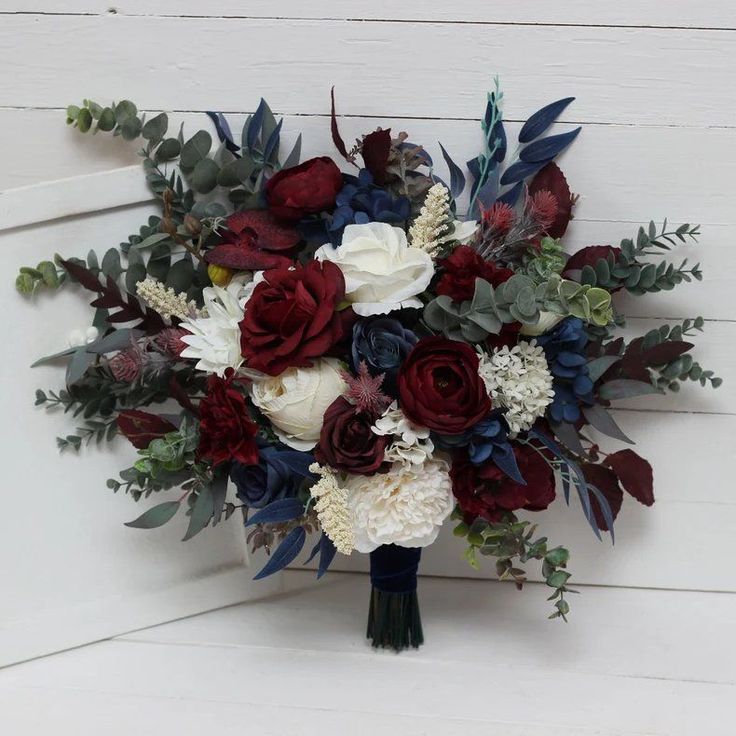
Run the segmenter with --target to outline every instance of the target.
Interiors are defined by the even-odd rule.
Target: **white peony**
[[[248,274],[241,274],[233,279],[226,288],[216,286],[208,287],[203,290],[204,307],[202,316],[182,322],[180,326],[192,334],[182,336],[181,340],[188,346],[182,351],[181,356],[198,360],[196,369],[222,376],[228,368],[238,369],[242,364],[239,323],[243,319],[245,303],[252,292],[252,277]]]
[[[363,316],[382,314],[405,307],[422,307],[422,302],[416,297],[428,287],[434,272],[433,262],[429,254],[417,248],[409,248],[404,230],[384,223],[373,222],[365,224],[348,225],[345,229],[341,245],[337,248],[327,244],[319,248],[314,256],[319,261],[329,260],[339,267],[345,277],[346,287],[346,297],[357,314]]]
[[[507,346],[497,349],[489,356],[480,351],[479,373],[495,405],[505,408],[505,418],[512,433],[528,430],[536,420],[544,415],[546,408],[554,398],[553,381],[543,349],[536,345],[535,341],[527,342],[522,341],[511,349]]]
[[[348,502],[354,538],[354,547],[358,552],[369,553],[381,545],[393,543],[405,547],[424,547],[433,543],[437,538],[441,525],[453,510],[454,505],[448,464],[442,460],[433,460],[420,466],[395,463],[387,473],[381,473],[371,476],[350,475],[345,484],[348,494]]]
[[[319,358],[311,368],[290,368],[275,377],[267,376],[253,382],[251,396],[253,402],[271,422],[279,439],[292,448],[303,451],[312,449],[319,439],[324,413],[330,404],[345,391],[347,386],[341,375],[342,365],[336,358]]]

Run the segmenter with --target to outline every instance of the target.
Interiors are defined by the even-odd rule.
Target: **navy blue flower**
[[[499,411],[493,411],[485,419],[479,422],[461,435],[447,436],[432,435],[433,441],[441,448],[449,450],[466,446],[469,459],[473,464],[480,465],[489,460],[513,480],[518,483],[526,484],[520,473],[512,447],[508,439],[508,426]]]
[[[589,377],[585,352],[588,339],[582,320],[574,317],[569,317],[559,323],[553,330],[538,337],[536,343],[543,348],[553,378],[554,398],[549,408],[549,415],[554,422],[576,423],[581,417],[581,404],[593,405],[593,383]]]
[[[352,356],[353,366],[357,372],[360,363],[364,360],[371,375],[385,374],[382,390],[396,396],[398,371],[403,361],[418,341],[417,335],[405,327],[396,319],[380,316],[357,320],[353,328]]]
[[[230,474],[231,479],[236,486],[238,498],[249,508],[262,508],[276,500],[297,496],[304,479],[314,477],[309,471],[309,465],[315,461],[310,453],[271,446],[264,446],[259,449],[259,463],[255,465],[247,465],[237,462],[233,463]]]
[[[395,198],[383,189],[373,184],[373,177],[367,169],[362,169],[357,177],[343,175],[347,183],[338,194],[336,200],[336,207],[332,214],[332,219],[327,229],[332,244],[340,244],[344,228],[350,224],[364,224],[370,222],[382,222],[392,224],[399,224],[409,219],[411,212],[411,205],[408,198],[401,196]]]

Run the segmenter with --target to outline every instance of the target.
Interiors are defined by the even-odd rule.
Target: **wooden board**
[[[478,95],[498,73],[509,93],[506,116],[517,121],[552,100],[573,94],[579,99],[564,119],[584,122],[724,126],[733,126],[736,102],[729,88],[736,68],[731,31],[647,29],[593,27],[507,26],[502,30],[464,25],[298,20],[222,18],[195,19],[166,17],[6,15],[0,28],[0,66],[15,82],[0,88],[0,106],[24,107],[65,106],[81,96],[96,98],[133,96],[143,108],[248,110],[253,96],[266,90],[274,108],[285,113],[324,113],[328,108],[327,92],[333,83],[341,93],[342,112],[361,115],[472,118],[478,115]],[[187,57],[170,58],[184,38],[196,38]],[[123,90],[113,83],[123,70],[130,83]],[[419,49],[427,49],[420,64],[416,64]]]

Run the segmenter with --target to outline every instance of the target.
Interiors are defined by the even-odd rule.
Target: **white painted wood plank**
[[[668,218],[673,222],[683,220],[705,224],[736,224],[736,157],[727,154],[736,148],[736,129],[702,129],[587,125],[560,161],[572,189],[580,195],[575,217],[582,220],[618,220],[637,223]],[[141,141],[128,143],[108,135],[83,135],[65,125],[61,110],[0,110],[0,126],[6,132],[0,143],[0,155],[5,164],[0,175],[0,190],[139,163],[136,153]],[[435,161],[437,174],[445,178],[448,173],[437,142],[441,141],[460,166],[480,152],[482,136],[478,120],[410,120],[389,117],[377,119],[341,118],[340,129],[347,143],[379,126],[409,133],[411,141],[424,145]],[[282,149],[288,152],[300,131],[303,135],[302,159],[325,154],[341,160],[331,141],[329,117],[285,116]],[[176,131],[182,121],[189,136],[202,127],[215,133],[209,120],[202,113],[176,114],[170,116],[170,130]],[[244,114],[227,116],[236,135],[242,127]],[[511,122],[508,126],[509,138],[515,138],[521,126]],[[481,113],[483,94],[479,88],[475,116]],[[34,151],[33,157],[18,141],[23,139]],[[565,130],[568,126],[559,126],[551,132]]]
[[[291,20],[141,18],[118,15],[76,17],[8,15],[0,28],[0,65],[14,80],[14,86],[0,89],[0,106],[64,106],[84,95],[95,98],[125,94],[145,107],[241,110],[250,106],[255,87],[267,94],[274,108],[287,113],[324,113],[328,108],[328,89],[334,83],[340,92],[342,112],[351,114],[468,117],[478,115],[479,91],[486,88],[492,75],[499,74],[509,92],[507,116],[518,120],[549,100],[575,93],[579,99],[565,118],[580,121],[713,126],[732,126],[736,104],[729,87],[736,65],[729,31],[507,26],[502,30],[463,25]],[[171,56],[153,49],[178,49],[184,37],[197,37],[191,56],[171,62]],[[123,68],[128,81],[124,89],[110,89]],[[416,64],[417,49],[431,50]],[[150,53],[130,54],[132,44]],[[249,84],[237,84],[233,69]],[[395,72],[410,67],[412,74]]]
[[[552,5],[546,0],[526,0],[522,3],[490,4],[481,0],[466,0],[460,4],[450,4],[442,0],[405,0],[401,3],[385,0],[366,3],[361,0],[313,0],[307,3],[290,0],[283,0],[276,6],[268,0],[251,0],[245,5],[238,0],[219,0],[204,5],[196,0],[156,0],[152,2],[137,0],[121,0],[112,4],[98,0],[34,0],[19,6],[18,0],[0,0],[0,12],[50,12],[58,14],[73,13],[186,16],[230,17],[363,19],[489,23],[520,23],[566,25],[608,25],[670,27],[674,26],[736,28],[736,12],[730,0],[709,0],[703,3],[692,0],[672,0],[667,3],[626,0],[616,3],[591,3],[584,0],[568,0],[563,4]]]
[[[188,702],[193,713],[203,701],[221,704],[229,716],[235,704],[248,707],[320,709],[327,714],[352,713],[356,722],[395,715],[414,720],[412,733],[439,734],[429,719],[466,720],[471,728],[501,734],[520,732],[522,726],[569,728],[580,733],[632,733],[685,736],[704,731],[718,736],[730,734],[734,692],[732,663],[720,654],[732,645],[733,600],[714,613],[709,596],[686,602],[685,593],[648,600],[619,591],[594,608],[595,620],[567,625],[534,617],[518,610],[519,596],[496,587],[479,594],[458,583],[440,583],[433,595],[430,582],[423,581],[424,613],[428,642],[421,650],[400,655],[371,651],[362,638],[367,595],[365,578],[330,595],[324,590],[274,601],[273,617],[264,619],[260,605],[243,607],[242,627],[254,629],[258,643],[238,646],[211,644],[222,619],[214,618],[210,635],[195,644],[113,641],[0,672],[2,689],[28,703],[32,695],[48,696],[55,705],[66,694],[83,693],[104,703],[118,697],[170,702],[175,709]],[[697,636],[684,615],[689,607],[696,618]],[[281,632],[291,646],[271,646]],[[685,606],[674,620],[665,612]],[[87,708],[76,718],[83,725]],[[706,642],[698,652],[697,638]]]
[[[493,652],[494,663],[500,667],[559,668],[599,675],[626,676],[736,684],[736,666],[731,658],[720,657],[725,642],[734,636],[726,630],[736,613],[736,595],[730,594],[643,590],[582,586],[580,595],[572,597],[569,624],[546,619],[545,586],[531,582],[520,592],[510,584],[491,581],[451,580],[423,576],[419,582],[419,594],[427,645],[417,653],[408,653],[412,658],[459,662],[469,662],[485,651]],[[285,573],[284,594],[252,604],[241,605],[146,629],[120,638],[127,641],[200,646],[247,647],[358,653],[367,649],[361,635],[370,593],[369,577],[333,573],[318,581],[301,570]],[[691,631],[698,620],[702,623],[702,633],[695,638]],[[297,616],[300,626],[290,625]]]

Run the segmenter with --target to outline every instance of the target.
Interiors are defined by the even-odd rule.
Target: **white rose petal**
[[[346,284],[346,298],[352,303],[355,313],[362,316],[387,313],[397,309],[423,306],[417,297],[428,287],[434,272],[433,262],[428,253],[416,248],[409,248],[404,230],[384,223],[372,222],[360,225],[348,225],[345,229],[341,244],[337,249],[327,243],[317,250],[314,258],[321,261],[329,260],[339,267],[344,276]]]
[[[324,413],[331,403],[346,390],[346,385],[341,375],[342,366],[336,358],[320,358],[309,368],[290,368],[275,377],[267,376],[253,382],[250,395],[254,403],[272,423],[274,430],[282,442],[295,449],[303,451],[312,449],[319,439]]]

